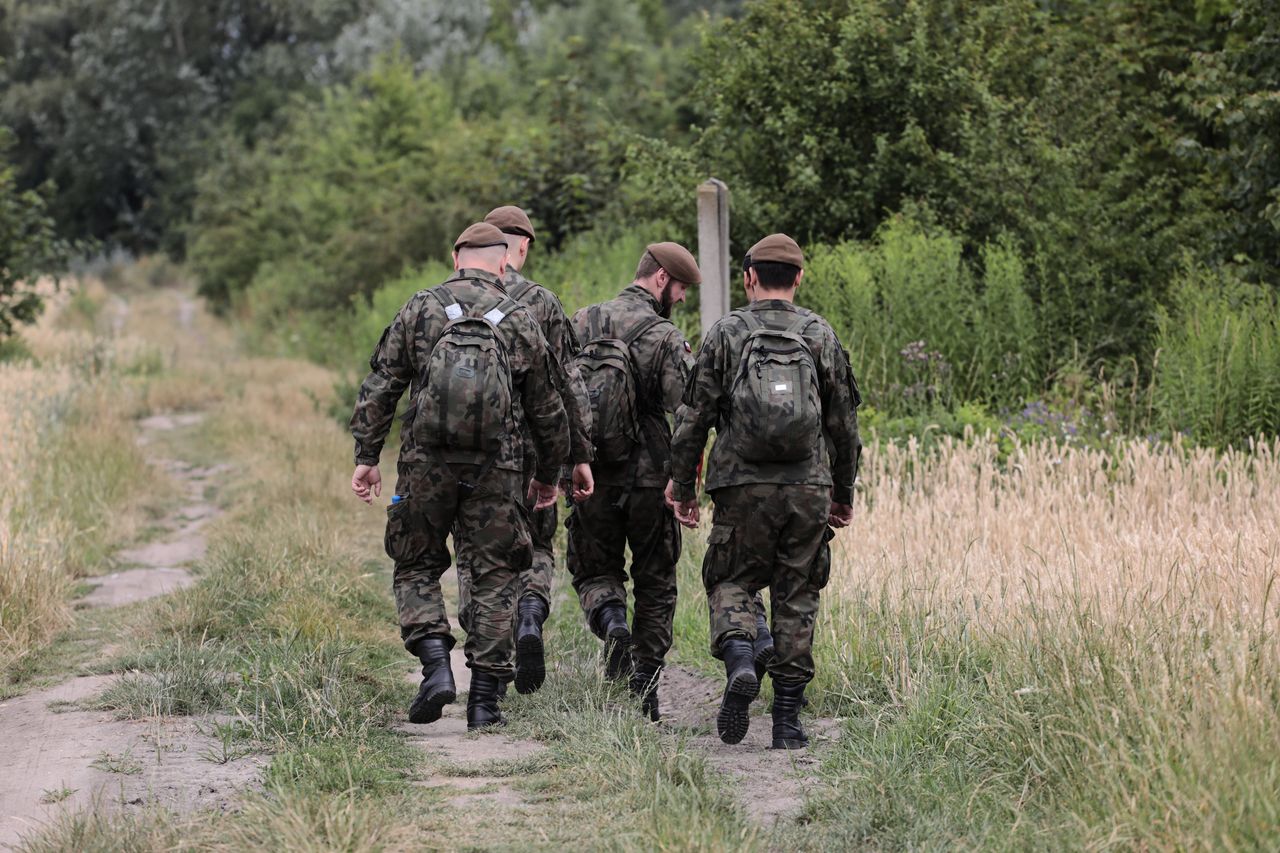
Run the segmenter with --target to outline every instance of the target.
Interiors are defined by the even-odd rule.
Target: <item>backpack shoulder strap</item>
[[[743,309],[738,312],[748,327],[748,330],[753,332],[760,329],[765,328],[765,323],[750,310]]]
[[[814,315],[810,312],[804,309],[800,309],[800,315],[787,327],[786,331],[791,333],[800,334],[809,324],[814,319]]]
[[[657,325],[664,319],[656,314],[640,322],[636,323],[622,338],[623,342],[629,347],[643,334]]]
[[[460,318],[464,312],[462,307],[453,296],[447,285],[439,285],[428,292],[442,305],[449,320],[454,320]]]
[[[521,307],[521,305],[509,297],[503,300],[484,314],[483,318],[497,326],[505,319]]]
[[[507,289],[507,295],[513,300],[517,302],[522,301],[525,296],[533,290],[534,282],[523,278],[514,286]]]

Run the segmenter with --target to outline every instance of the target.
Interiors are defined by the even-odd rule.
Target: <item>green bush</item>
[[[805,276],[798,292],[798,302],[827,316],[846,344],[866,397],[877,406],[901,414],[926,412],[970,401],[1011,404],[1037,393],[1047,369],[1040,337],[1041,315],[1029,296],[1024,263],[1008,242],[987,243],[974,261],[965,260],[961,238],[943,229],[924,225],[917,218],[902,216],[891,219],[872,242],[809,247]]]
[[[1280,422],[1280,307],[1274,292],[1243,282],[1229,270],[1217,271],[1196,267],[1187,270],[1173,286],[1171,307],[1158,312],[1156,399],[1160,417],[1171,430],[1188,430],[1198,439],[1216,444],[1241,446],[1260,433],[1274,434]]]

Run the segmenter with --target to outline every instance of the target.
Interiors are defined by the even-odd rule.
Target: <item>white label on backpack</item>
[[[459,304],[455,303],[445,306],[446,316],[451,320],[455,320],[459,318],[463,315],[463,309]]]
[[[789,383],[776,383],[772,389],[776,392],[784,392],[790,390],[790,386]]]
[[[504,318],[506,314],[498,308],[495,307],[483,315],[484,318],[495,325],[499,324]]]

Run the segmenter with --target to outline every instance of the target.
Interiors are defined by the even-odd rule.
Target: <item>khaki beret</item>
[[[646,250],[671,277],[686,284],[696,285],[701,283],[702,279],[698,266],[692,254],[685,248],[677,243],[671,242],[663,242],[647,245]]]
[[[796,242],[786,234],[776,233],[765,237],[749,249],[748,256],[751,262],[773,262],[789,264],[798,268],[803,268],[804,259],[802,251]]]
[[[519,207],[512,205],[497,207],[488,213],[483,221],[493,225],[505,233],[527,237],[532,241],[536,239],[533,227],[526,213]]]
[[[506,246],[506,238],[500,230],[492,224],[481,222],[470,225],[459,235],[454,245],[454,250],[486,248],[499,245]]]

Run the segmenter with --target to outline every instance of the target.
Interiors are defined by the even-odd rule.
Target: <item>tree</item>
[[[34,285],[40,275],[55,273],[65,267],[68,247],[57,237],[54,223],[47,211],[45,194],[36,191],[19,189],[16,180],[16,170],[6,159],[13,140],[9,130],[0,127],[0,341],[10,336],[18,324],[31,322],[38,316],[41,306],[41,298]]]

